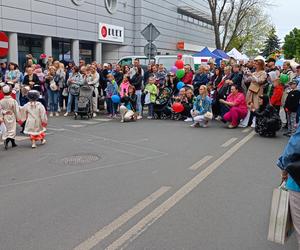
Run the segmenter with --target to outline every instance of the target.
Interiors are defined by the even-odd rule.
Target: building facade
[[[188,53],[200,50],[203,46],[214,47],[214,34],[209,16],[208,6],[206,0],[0,0],[0,31],[6,32],[9,38],[9,52],[7,60],[22,63],[25,59],[26,54],[33,54],[37,59],[41,54],[52,55],[57,59],[67,61],[71,59],[78,63],[79,59],[84,59],[88,62],[95,60],[99,62],[115,62],[120,58],[124,56],[144,54],[144,46],[148,43],[140,33],[150,22],[155,25],[161,34],[154,43],[157,47],[160,54],[173,54],[183,49]]]

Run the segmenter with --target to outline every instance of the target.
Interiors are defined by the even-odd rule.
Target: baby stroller
[[[94,89],[91,87],[87,85],[83,85],[80,89],[78,104],[78,114],[81,118],[82,119],[85,115],[88,119],[93,117],[93,95]],[[77,119],[76,115],[75,118],[76,119]]]
[[[168,88],[167,87],[163,89],[161,93],[158,97],[154,106],[154,119],[160,119],[165,120],[170,118],[171,116],[171,101],[172,91]]]

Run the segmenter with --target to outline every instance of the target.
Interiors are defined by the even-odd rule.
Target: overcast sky
[[[277,32],[278,37],[283,40],[285,35],[289,33],[294,27],[300,28],[300,1],[298,0],[272,0],[271,2],[275,5],[269,8],[268,7],[268,12],[270,15],[272,19],[272,23],[275,25]]]

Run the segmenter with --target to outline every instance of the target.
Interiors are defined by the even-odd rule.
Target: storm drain
[[[102,158],[98,155],[94,154],[77,154],[72,156],[66,157],[61,160],[64,165],[76,166],[77,165],[85,165],[93,163],[98,161]]]

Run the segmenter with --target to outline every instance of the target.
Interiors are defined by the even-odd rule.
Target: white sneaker
[[[53,117],[53,112],[50,112],[49,116],[52,117]]]
[[[138,117],[137,115],[137,120],[139,120],[143,118],[140,114]]]
[[[200,127],[200,124],[198,123],[194,123],[191,125],[189,126],[195,128],[196,127]]]
[[[147,119],[153,119],[153,117],[152,116],[148,116]]]
[[[55,115],[57,117],[59,117],[60,116],[58,112],[56,112]]]
[[[44,140],[41,140],[41,143],[42,145],[46,144],[46,139],[42,139]]]
[[[185,122],[192,122],[194,120],[192,118],[188,118],[183,121]]]
[[[237,126],[240,128],[246,128],[248,126],[241,123]]]
[[[64,115],[64,117],[67,117],[69,113],[67,111]]]
[[[215,120],[220,121],[221,121],[222,117],[221,116],[217,116],[215,119]]]
[[[32,148],[37,148],[36,144],[34,144],[36,143],[32,144]]]
[[[96,113],[93,113],[93,118],[94,118],[98,115]]]

